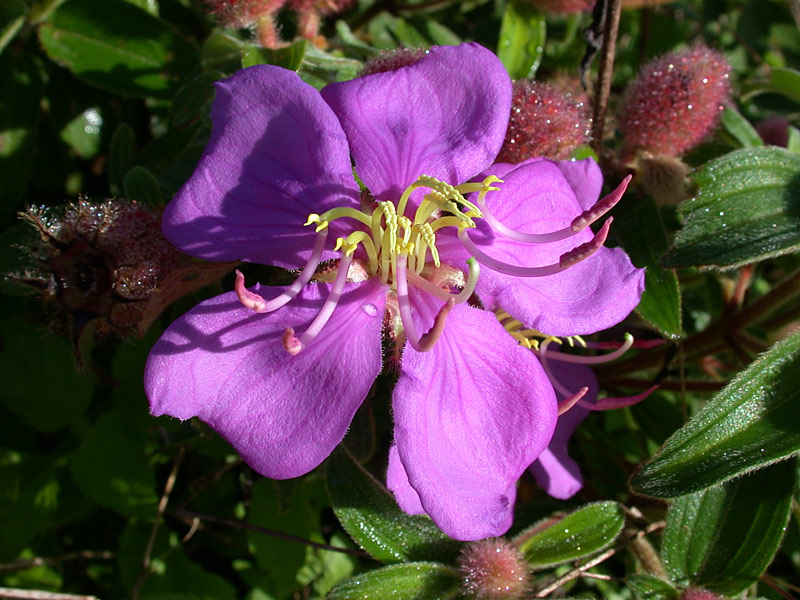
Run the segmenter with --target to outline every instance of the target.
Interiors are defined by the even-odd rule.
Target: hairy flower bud
[[[513,83],[512,105],[508,128],[503,145],[497,158],[498,162],[518,163],[530,158],[542,156],[558,160],[567,159],[575,148],[588,142],[591,125],[587,99],[583,94],[576,94],[559,85],[547,83],[518,80]]]
[[[458,559],[459,571],[462,577],[464,596],[474,600],[520,600],[528,589],[529,575],[523,559],[518,551],[501,538],[492,538],[471,543],[466,546]]]
[[[625,94],[619,116],[620,125],[624,138],[623,156],[631,157],[637,150],[643,150],[655,155],[678,156],[701,142],[717,124],[723,105],[728,98],[730,89],[729,77],[730,66],[721,54],[701,45],[686,50],[665,55],[644,66]]]
[[[391,71],[414,64],[422,58],[428,51],[423,48],[400,48],[393,50],[387,50],[381,51],[367,59],[363,68],[360,74],[362,76]]]
[[[577,13],[591,11],[595,4],[595,0],[532,0],[532,3],[539,8],[548,12],[562,14]]]

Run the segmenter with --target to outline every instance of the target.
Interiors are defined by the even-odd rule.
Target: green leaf
[[[46,529],[48,516],[57,507],[60,488],[55,471],[49,461],[40,457],[27,455],[11,450],[1,449],[0,454],[0,520],[0,560],[5,561],[16,558],[19,553],[37,534]]]
[[[560,564],[573,561],[600,551],[609,546],[621,532],[624,525],[624,514],[620,506],[615,502],[601,502],[587,505],[543,529],[540,523],[517,535],[516,542],[529,567],[535,570],[548,568]]]
[[[456,597],[460,590],[460,578],[458,572],[454,569],[438,563],[426,562],[415,562],[404,564],[387,566],[349,579],[337,585],[329,594],[328,600],[364,600],[378,598],[397,600],[445,600]]]
[[[100,418],[94,426],[84,434],[82,442],[72,458],[71,464],[73,480],[84,495],[101,505],[125,516],[136,515],[150,518],[154,516],[158,499],[155,488],[155,477],[144,450],[143,443],[144,428],[137,423],[131,421],[130,416],[117,413],[109,413]]]
[[[32,0],[30,7],[29,20],[32,25],[38,25],[51,17],[52,13],[66,0]]]
[[[771,562],[782,540],[790,514],[792,495],[797,475],[797,461],[793,459],[763,469],[722,485],[676,499],[669,509],[662,547],[664,563],[671,577],[680,585],[694,584],[728,595],[737,594],[756,582]]]
[[[541,61],[544,50],[546,34],[546,21],[542,14],[533,6],[520,0],[512,0],[507,3],[503,16],[499,38],[497,54],[512,79],[522,79],[534,76]]]
[[[4,219],[13,215],[20,208],[19,204],[24,197],[33,167],[34,140],[41,113],[40,104],[44,86],[40,63],[27,53],[15,58],[9,51],[0,55],[0,70],[3,74],[3,83],[0,87],[0,189],[2,189],[2,207],[0,217]]]
[[[645,319],[657,327],[662,334],[673,339],[680,337],[682,330],[681,295],[677,277],[674,271],[659,266],[659,256],[668,249],[668,242],[658,208],[653,199],[648,196],[632,196],[623,199],[614,209],[614,224],[612,229],[620,239],[624,248],[637,268],[646,268],[645,287],[637,312]]]
[[[201,52],[201,62],[203,70],[218,70],[228,73],[233,73],[241,67],[241,57],[242,51],[246,46],[244,42],[220,30],[215,30],[209,36],[203,45]]]
[[[389,563],[428,559],[436,559],[448,562],[453,560],[458,551],[460,543],[450,538],[440,531],[428,517],[407,515],[399,508],[391,493],[340,447],[332,454],[327,463],[327,481],[332,506],[337,517],[348,534],[363,548],[379,561]]]
[[[637,493],[662,498],[675,497],[700,490],[785,458],[800,451],[800,333],[796,333],[777,344],[743,371],[682,428],[672,436],[652,459],[641,464],[631,480],[631,485]]]
[[[214,83],[223,78],[224,74],[219,71],[212,70],[204,72],[196,76],[184,86],[179,89],[174,98],[171,109],[171,124],[175,127],[184,127],[209,113],[208,108],[214,97]]]
[[[727,107],[723,111],[721,117],[721,122],[723,129],[727,134],[727,140],[736,147],[747,148],[759,147],[764,145],[763,141],[758,133],[749,121],[737,111]]]
[[[800,154],[800,131],[797,127],[789,126],[788,131],[787,150],[796,154]]]
[[[154,208],[163,208],[164,204],[164,199],[157,181],[150,171],[143,167],[139,166],[134,166],[127,174],[124,179],[123,188],[126,199],[138,201],[147,206]]]
[[[160,19],[124,0],[69,0],[55,12],[47,23],[39,28],[40,41],[50,58],[68,68],[78,77],[90,84],[110,92],[133,97],[152,97],[170,99],[184,79],[196,69],[199,58],[195,47]]]
[[[100,149],[102,140],[103,117],[98,107],[90,107],[71,120],[60,132],[60,138],[80,157],[86,159],[96,156]]]
[[[135,134],[131,126],[126,123],[120,123],[117,127],[112,135],[110,143],[108,163],[108,169],[109,185],[112,193],[121,195],[124,190],[124,178],[133,165],[134,147]]]
[[[2,322],[2,330],[0,358],[0,378],[3,382],[2,401],[11,412],[19,416],[24,422],[38,431],[53,432],[79,423],[92,398],[93,388],[90,378],[77,374],[73,352],[68,342],[62,338],[55,336],[43,326],[29,324],[16,319],[7,319]]]
[[[652,575],[642,574],[636,574],[629,577],[625,580],[628,587],[633,593],[637,600],[677,600],[680,595],[679,591],[670,583]]]
[[[24,23],[28,9],[24,2],[20,0],[5,0],[0,6],[0,53],[16,35],[19,31]]]
[[[781,94],[793,100],[800,102],[800,71],[786,68],[772,68],[770,74],[769,79],[765,82],[752,85],[745,89],[743,99],[748,99],[754,95],[766,92]]]
[[[302,64],[305,56],[308,45],[308,40],[301,39],[288,46],[276,49],[263,48],[254,46],[244,46],[241,52],[242,68],[264,64],[279,66],[289,70],[297,71]]]
[[[693,175],[698,187],[698,195],[682,204],[681,211],[684,217],[683,229],[677,234],[673,248],[662,260],[662,265],[674,267],[699,266],[733,267],[765,259],[796,250],[800,245],[800,156],[781,148],[769,147],[737,150],[710,162]]]

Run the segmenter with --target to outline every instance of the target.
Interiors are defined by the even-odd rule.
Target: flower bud
[[[620,125],[624,138],[623,157],[629,157],[637,151],[643,150],[655,155],[678,156],[701,142],[718,123],[719,117],[730,91],[729,73],[731,69],[723,55],[701,45],[693,48],[666,55],[651,62],[644,66],[625,94],[620,112]]]
[[[220,277],[231,268],[231,263],[213,264],[194,263],[178,252],[162,234],[159,217],[139,203],[113,200],[96,203],[83,199],[62,209],[32,207],[22,215],[39,233],[39,241],[27,248],[26,258],[35,261],[36,266],[21,274],[12,275],[11,279],[43,291],[45,300],[53,300],[61,317],[55,325],[73,337],[76,349],[88,325],[92,324],[96,333],[138,337],[142,335],[167,305],[179,297]]]
[[[789,132],[790,124],[785,118],[777,116],[768,118],[758,123],[755,127],[759,135],[766,144],[783,147],[787,147],[789,139]]]
[[[595,4],[595,0],[532,0],[532,3],[539,8],[550,13],[564,14],[577,13],[591,11]]]
[[[514,82],[513,87],[511,114],[505,140],[497,158],[497,162],[518,163],[530,158],[542,156],[558,160],[568,159],[574,149],[588,142],[591,128],[591,120],[586,97],[582,94],[576,94],[559,85],[547,83],[519,80]]]
[[[423,48],[400,48],[393,50],[387,50],[381,51],[367,59],[359,76],[363,76],[396,70],[403,67],[411,65],[419,61],[428,51]]]
[[[492,538],[468,544],[462,552],[458,560],[459,571],[462,577],[464,597],[474,600],[520,600],[528,590],[529,576],[523,557],[518,551],[501,538]]]

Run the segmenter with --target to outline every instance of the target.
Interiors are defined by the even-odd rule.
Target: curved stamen
[[[548,378],[558,393],[568,398],[573,396],[572,392],[567,388],[556,378],[551,369],[549,364],[547,352],[546,351],[553,338],[547,338],[540,343],[540,348],[537,354],[539,357],[546,374]]]
[[[243,275],[237,269],[236,274],[235,289],[238,299],[244,306],[257,313],[271,312],[281,307],[293,299],[312,278],[320,262],[321,256],[327,239],[328,231],[327,227],[318,231],[313,250],[301,273],[291,286],[275,298],[269,301],[257,294],[246,289]]]
[[[545,266],[535,267],[526,267],[505,263],[489,256],[479,249],[469,237],[467,232],[467,228],[461,227],[458,232],[458,237],[470,253],[479,261],[486,266],[498,272],[519,277],[541,277],[556,274],[586,259],[604,245],[613,218],[609,218],[591,240],[562,255],[557,263]]]
[[[346,282],[349,269],[353,258],[345,254],[340,261],[337,274],[328,296],[324,302],[322,307],[308,327],[300,336],[295,336],[293,328],[287,328],[282,337],[283,348],[292,355],[296,355],[316,337],[331,317],[342,295]]]
[[[434,323],[430,330],[422,336],[419,336],[413,320],[408,292],[407,269],[407,255],[404,251],[397,258],[395,266],[395,278],[399,312],[404,330],[410,345],[419,352],[425,352],[431,350],[442,334],[447,316],[455,304],[455,299],[451,297],[439,311],[434,319]]]
[[[540,234],[534,233],[526,233],[511,229],[499,221],[491,212],[486,204],[484,193],[479,194],[478,203],[485,219],[495,231],[510,239],[526,243],[544,243],[557,241],[571,237],[595,222],[613,208],[619,201],[626,190],[632,176],[627,175],[615,190],[597,202],[589,209],[583,212],[571,222],[569,226],[555,231]]]
[[[648,397],[654,391],[660,386],[654,385],[647,390],[635,396],[618,398],[605,398],[599,399],[594,403],[580,403],[580,406],[596,411],[613,410],[635,405]]]
[[[579,364],[601,364],[615,360],[620,357],[632,347],[634,342],[634,338],[630,333],[626,333],[624,343],[616,350],[607,354],[599,356],[583,356],[571,354],[555,353],[548,357],[558,361]],[[540,358],[544,355],[546,346],[542,345],[540,352]]]
[[[473,294],[477,283],[480,272],[480,265],[475,259],[470,258],[467,262],[469,268],[466,282],[461,291],[457,294],[453,294],[417,274],[410,270],[406,270],[407,281],[424,291],[431,294],[444,301],[453,300],[456,305],[467,301]]]
[[[558,417],[564,414],[576,405],[588,392],[589,388],[584,386],[578,390],[575,394],[558,403]]]

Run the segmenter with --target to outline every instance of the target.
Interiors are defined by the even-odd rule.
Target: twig
[[[740,310],[729,313],[704,330],[691,335],[684,340],[684,345],[689,351],[689,355],[705,354],[730,332],[757,323],[773,310],[800,293],[800,270],[797,270],[780,282],[769,292]],[[673,345],[664,345],[642,352],[633,358],[610,364],[596,367],[594,372],[601,378],[608,378],[654,367],[660,367],[673,349]]]
[[[607,4],[603,41],[593,103],[592,144],[597,154],[602,157],[604,126],[611,86],[621,11],[621,0],[605,0]]]
[[[317,542],[282,532],[253,525],[237,520],[227,519],[209,515],[194,512],[183,509],[178,509],[169,513],[183,520],[188,520],[197,519],[201,521],[223,525],[237,529],[250,531],[309,546],[329,551],[337,552],[362,557],[369,557],[369,554],[364,551],[338,547],[322,543]]]
[[[36,590],[19,589],[0,587],[0,598],[26,600],[100,600],[94,596],[79,595],[59,593]]]
[[[642,538],[648,534],[665,527],[665,521],[658,521],[641,530],[636,531],[617,543],[615,546],[577,566],[534,594],[533,598],[544,598],[565,584],[572,580],[585,575],[586,571],[600,564],[615,554],[619,550],[633,542]]]
[[[144,581],[151,572],[151,558],[152,552],[160,525],[176,480],[178,471],[183,458],[184,448],[182,447],[179,451],[173,463],[171,471],[165,484],[163,492],[158,505],[157,515],[152,527],[142,560],[142,565],[131,593],[132,600],[137,599]]]
[[[41,566],[50,566],[73,560],[96,560],[94,559],[108,560],[116,558],[116,554],[109,551],[98,551],[85,550],[78,552],[74,552],[54,557],[36,557],[29,559],[18,559],[14,561],[0,565],[0,572],[9,572]]]
[[[782,597],[787,600],[797,600],[795,596],[783,589],[780,583],[773,578],[765,574],[760,577],[760,581],[761,581],[765,584],[772,589]]]

